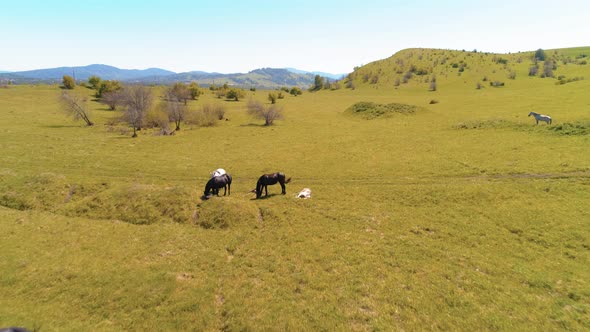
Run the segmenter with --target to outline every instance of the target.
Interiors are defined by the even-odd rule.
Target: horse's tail
[[[284,183],[289,183],[291,181],[291,177],[290,177],[284,181],[286,182]]]
[[[232,181],[232,179],[231,175],[226,173],[227,181],[228,185],[231,185]]]

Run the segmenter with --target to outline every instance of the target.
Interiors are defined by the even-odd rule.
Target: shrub
[[[501,87],[505,85],[505,83],[500,81],[496,81],[498,80],[491,82],[490,81],[490,86],[495,87]]]
[[[302,90],[298,87],[292,87],[289,92],[291,95],[296,96],[300,95],[302,94]]]
[[[508,76],[508,78],[514,80],[516,77],[516,73],[515,71],[511,71]]]
[[[224,117],[226,111],[224,107],[218,104],[214,105],[206,104],[199,109],[195,111],[188,113],[186,118],[186,122],[192,124],[203,127],[208,127],[215,126],[218,120],[222,120]]]
[[[257,101],[251,100],[247,104],[248,114],[256,118],[265,120],[265,126],[273,125],[275,120],[283,119],[283,112],[282,108],[279,108],[273,105],[266,107],[261,103]]]
[[[72,77],[68,75],[64,75],[62,81],[63,87],[66,89],[70,89],[70,90],[75,88],[75,81]]]

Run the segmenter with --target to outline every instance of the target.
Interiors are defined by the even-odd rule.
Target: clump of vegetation
[[[488,120],[476,120],[458,123],[453,126],[454,129],[477,129],[492,128],[505,127],[511,124],[507,121],[502,119],[490,119]]]
[[[560,75],[558,78],[558,82],[557,80],[556,85],[561,85],[565,84],[582,80],[584,80],[584,77],[578,77],[578,76],[571,78],[567,78],[563,75]]]
[[[63,87],[66,89],[70,90],[75,88],[75,82],[74,78],[68,75],[64,75],[62,81]]]
[[[292,87],[289,91],[290,94],[294,96],[297,96],[302,94],[303,93],[301,89],[298,87]]]
[[[495,87],[501,87],[505,86],[505,83],[497,80],[490,82],[490,86]]]
[[[561,135],[573,136],[578,135],[590,135],[590,122],[579,122],[571,123],[567,122],[562,124],[547,127],[548,129],[557,133]]]
[[[198,110],[188,113],[186,117],[186,123],[192,124],[203,127],[210,127],[215,126],[218,122],[218,120],[224,120],[226,110],[225,107],[219,104],[212,105],[210,104],[205,104]]]
[[[232,88],[225,94],[226,99],[231,100],[238,101],[245,96],[244,92],[242,89]]]
[[[265,126],[273,125],[275,120],[279,120],[284,118],[283,109],[278,107],[275,105],[271,105],[267,107],[258,101],[250,100],[247,106],[249,116],[250,115],[257,119],[261,119],[265,120]]]
[[[217,199],[213,198],[198,204],[196,212],[194,216],[194,222],[203,228],[208,229],[224,229],[243,224],[253,224],[262,221],[262,216],[255,204],[249,201],[235,200],[230,197],[225,197],[222,199]]]
[[[381,117],[387,117],[397,113],[400,114],[409,114],[414,113],[420,109],[418,106],[396,103],[384,104],[380,104],[372,102],[359,102],[354,104],[345,110],[346,113],[361,117],[361,118],[369,120]]]

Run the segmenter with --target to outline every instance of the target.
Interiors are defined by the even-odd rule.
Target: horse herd
[[[227,193],[228,197],[231,193],[231,189],[232,177],[225,170],[220,168],[215,171],[211,174],[211,178],[206,184],[203,197],[207,198],[211,195],[219,196],[219,189],[224,188],[224,197]],[[286,188],[285,184],[290,182],[291,178],[286,178],[286,174],[279,172],[276,173],[264,174],[258,179],[255,191],[257,199],[261,197],[264,189],[265,196],[268,196],[268,186],[279,183],[281,187],[283,196],[286,192]]]

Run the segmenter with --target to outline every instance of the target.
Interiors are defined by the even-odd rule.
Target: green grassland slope
[[[432,81],[456,87],[464,86],[469,89],[476,88],[478,82],[484,87],[491,86],[490,83],[499,82],[511,85],[531,77],[545,77],[557,79],[557,81],[549,79],[552,83],[562,84],[584,78],[584,74],[589,73],[590,48],[576,48],[549,50],[544,51],[545,56],[543,60],[535,60],[535,52],[527,52],[507,54],[497,54],[472,51],[460,51],[436,49],[407,49],[399,52],[389,58],[371,63],[356,69],[343,82],[354,86],[373,85],[377,86],[414,87],[429,89]],[[552,63],[551,77],[543,74],[545,60]],[[529,76],[530,70],[536,63],[539,67],[538,74]]]
[[[539,76],[528,76],[534,52],[505,55],[443,50],[411,49],[357,69],[339,88],[278,99],[277,106],[284,107],[285,119],[268,128],[246,114],[249,98],[267,103],[268,91],[247,91],[241,101],[224,101],[209,91],[188,105],[194,110],[208,103],[225,105],[227,119],[209,128],[186,124],[173,136],[161,136],[158,129],[144,129],[132,140],[129,129],[119,121],[122,112],[91,101],[95,125],[88,128],[65,117],[57,101],[61,91],[56,85],[0,87],[0,326],[23,326],[45,330],[376,330],[590,330],[590,125],[590,66],[583,63],[590,48],[545,50],[546,57],[558,59],[553,78],[540,78],[545,62],[539,61]],[[200,199],[210,172],[221,166],[234,176],[230,197]],[[293,179],[283,197],[278,186],[269,187],[270,197],[256,201],[251,191],[262,173],[281,171]],[[535,125],[529,111],[552,115],[555,123]],[[305,187],[312,188],[312,199],[296,199],[295,193]],[[75,91],[92,95],[92,91],[78,86]],[[407,71],[414,71],[406,84],[402,80]],[[154,93],[161,98],[164,89],[155,86]],[[434,74],[437,89],[430,89]],[[497,80],[505,85],[489,86]]]

